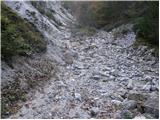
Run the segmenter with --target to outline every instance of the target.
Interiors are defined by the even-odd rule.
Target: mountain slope
[[[159,107],[158,109],[159,78],[158,63],[159,65],[158,57],[154,56],[154,50],[149,48],[146,46],[139,46],[135,50],[134,45],[136,36],[132,29],[132,25],[123,25],[108,32],[101,30],[96,30],[92,36],[88,36],[79,30],[75,32],[72,26],[77,21],[61,6],[61,2],[54,1],[52,2],[21,2],[5,2],[5,4],[14,10],[23,18],[34,24],[39,31],[43,34],[48,44],[46,53],[32,56],[28,58],[24,57],[18,58],[13,62],[13,70],[5,66],[2,70],[2,75],[4,80],[9,78],[12,79],[11,75],[16,76],[17,82],[11,85],[9,84],[2,92],[2,100],[7,108],[3,114],[3,118],[53,118],[118,118],[123,119],[139,117],[146,118],[158,118]],[[26,96],[22,99],[16,100],[15,95],[23,96],[23,93],[18,95],[13,92],[13,96],[11,91],[20,91],[24,90]]]
[[[49,18],[44,14],[42,14],[33,6],[31,2],[16,1],[10,2],[12,1],[5,1],[2,4],[2,44],[7,46],[2,47],[2,55],[6,57],[7,54],[7,60],[2,60],[2,75],[1,79],[2,83],[2,118],[6,117],[16,112],[21,106],[18,102],[22,102],[28,98],[30,91],[34,92],[33,91],[34,89],[38,89],[38,86],[41,86],[53,76],[56,71],[56,62],[61,62],[61,52],[58,46],[56,41],[56,37],[60,37],[61,30],[63,30],[65,25],[72,22],[73,17],[62,8],[59,2],[50,2],[42,4],[46,11],[56,11],[52,17],[55,16],[55,19]],[[8,30],[12,30],[10,35],[8,34]],[[45,51],[38,51],[43,48],[45,48]],[[8,47],[10,51],[6,54]],[[52,52],[52,54],[49,53]]]

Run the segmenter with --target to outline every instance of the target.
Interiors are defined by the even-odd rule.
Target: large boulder
[[[121,112],[121,117],[124,119],[133,119],[134,117],[134,115],[132,114],[133,113],[128,110],[125,110]]]
[[[74,57],[73,56],[67,49],[64,54],[64,58],[63,59],[66,63],[67,64],[73,64]]]
[[[124,109],[128,110],[135,109],[137,106],[137,102],[134,100],[127,100],[122,103],[122,104],[124,108]]]
[[[146,102],[145,102],[143,106],[144,108],[144,112],[147,113],[153,114],[154,117],[158,118],[159,116],[159,97],[157,96],[152,96],[148,98]]]
[[[145,101],[147,99],[147,95],[144,94],[139,92],[133,91],[129,93],[127,98],[130,100],[141,101]]]
[[[133,80],[131,78],[128,82],[127,89],[133,89]]]
[[[146,119],[146,117],[142,115],[137,115],[137,117],[136,115],[134,119]]]
[[[90,111],[91,112],[91,116],[96,116],[100,111],[98,107],[92,107]]]

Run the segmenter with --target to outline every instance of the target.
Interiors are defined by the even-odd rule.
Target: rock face
[[[63,24],[59,29],[53,25],[54,21],[43,15],[29,2],[6,2],[7,5],[17,12],[21,16],[28,19],[30,21],[46,36],[46,40],[48,40],[48,49],[43,57],[49,59],[53,62],[55,62],[58,69],[56,76],[53,76],[50,81],[43,85],[43,89],[34,93],[31,98],[24,103],[23,107],[15,114],[14,114],[8,118],[46,118],[50,119],[55,118],[87,118],[85,119],[94,118],[118,118],[122,119],[129,118],[134,118],[140,114],[154,114],[156,119],[158,115],[158,109],[157,105],[158,97],[153,100],[146,99],[151,95],[158,95],[158,89],[153,90],[143,89],[147,82],[152,82],[152,85],[157,87],[159,83],[159,70],[158,65],[159,63],[156,57],[152,56],[152,51],[146,46],[139,46],[136,50],[133,46],[136,37],[135,33],[131,31],[126,34],[115,38],[114,33],[117,28],[113,31],[107,32],[99,30],[92,36],[78,35],[76,36],[72,35],[72,30],[67,28],[64,24],[68,24],[68,20],[64,19],[60,20]],[[63,18],[67,13],[62,13],[60,3],[48,2],[45,6],[46,10],[52,7],[54,11],[59,11],[55,15],[59,16],[57,19]],[[75,50],[73,51],[79,55],[75,58],[71,53],[64,53],[63,49],[66,44],[70,48]],[[25,11],[28,9],[36,12],[36,18],[38,18],[38,22],[33,22],[33,16],[28,16]],[[42,27],[42,23],[48,26],[46,30]],[[21,6],[19,10],[15,10],[17,5]],[[70,64],[65,66],[65,63]],[[28,107],[24,104],[29,104]],[[132,26],[128,25],[126,26],[130,27]]]

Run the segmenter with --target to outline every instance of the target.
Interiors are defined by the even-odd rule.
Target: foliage
[[[148,7],[146,11],[146,14],[140,19],[135,27],[135,29],[136,29],[138,33],[138,37],[141,37],[149,42],[153,44],[157,44],[158,46],[159,40],[159,3],[155,1],[156,2],[147,2],[147,7]]]
[[[50,19],[51,19],[55,22],[56,22],[55,26],[58,27],[62,25],[62,23],[55,18],[54,14],[56,13],[53,9],[47,8],[47,11],[46,9],[46,5],[45,1],[38,1],[40,2],[35,1],[31,1],[31,4],[42,14],[46,16]],[[47,1],[50,2],[52,1]]]
[[[144,14],[143,13],[145,9],[145,3],[143,2],[135,2],[113,1],[99,1],[81,2],[70,2],[66,1],[65,3],[64,1],[64,7],[68,8],[66,9],[71,9],[71,10],[76,17],[80,24],[86,26],[90,26],[94,27],[101,28],[107,25],[113,24],[118,22],[121,23],[118,25],[121,25],[123,21],[124,22],[129,21],[142,14]],[[122,22],[119,22],[120,20]]]
[[[93,28],[89,27],[80,27],[79,31],[84,34],[88,36],[90,36],[95,35],[93,34],[97,31]]]
[[[9,84],[10,85],[4,86],[6,87],[2,89],[2,96],[1,94],[2,98],[1,109],[2,118],[5,118],[11,114],[15,113],[19,110],[20,106],[17,104],[19,100],[20,101],[24,101],[22,102],[26,101],[26,91],[23,90],[20,86],[20,82],[17,78],[16,80]]]
[[[39,57],[33,60],[34,59],[27,59],[27,61],[25,57],[22,57],[16,60],[17,63],[15,64],[18,64],[22,66],[18,71],[17,69],[15,75],[13,78],[8,84],[4,85],[3,86],[1,90],[2,91],[1,98],[1,110],[2,118],[7,118],[12,114],[13,114],[17,113],[20,108],[21,108],[23,104],[22,103],[26,101],[29,98],[27,97],[31,90],[31,92],[32,92],[40,87],[44,86],[44,83],[48,81],[51,77],[55,75],[55,69],[54,71],[55,66],[48,60],[50,59],[46,59],[40,56]],[[26,67],[23,63],[27,63],[30,67]]]
[[[7,60],[12,58],[13,56],[18,55],[28,55],[34,53],[41,52],[46,50],[46,43],[43,38],[43,36],[34,28],[36,27],[32,25],[28,23],[28,22],[21,18],[3,3],[2,2],[1,11],[2,9],[1,18],[1,30],[2,36],[1,47],[2,59]]]
[[[101,1],[77,2],[70,2],[66,1],[65,3],[64,1],[64,7],[71,10],[73,15],[75,15],[80,25],[84,26],[95,27],[100,29],[102,28],[107,31],[109,31],[114,28],[127,23],[132,23],[136,24],[135,28],[138,33],[138,36],[144,38],[148,43],[148,41],[152,44],[157,44],[158,46],[159,32],[159,19],[158,21],[159,16],[158,14],[159,2],[157,1],[107,1]]]

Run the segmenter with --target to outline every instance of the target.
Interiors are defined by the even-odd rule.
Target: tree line
[[[70,2],[66,1],[64,2],[63,3],[64,7],[70,11],[76,17],[79,24],[79,25],[83,26],[94,27],[100,29],[104,28],[103,29],[108,31],[123,24],[130,23],[134,23],[135,27],[135,31],[137,32],[137,36],[138,36],[145,39],[153,44],[157,44],[159,41],[159,2],[157,1],[78,1]]]

